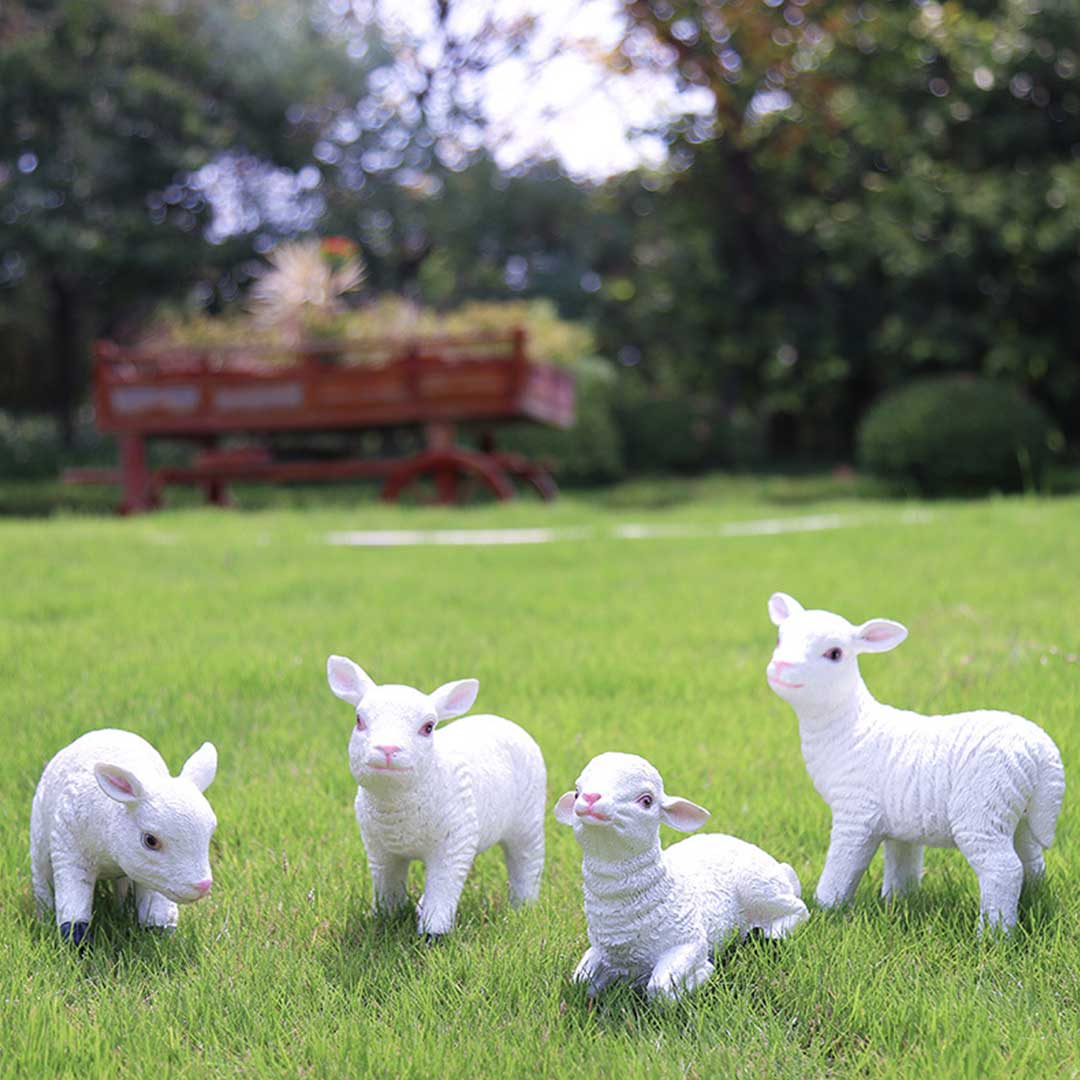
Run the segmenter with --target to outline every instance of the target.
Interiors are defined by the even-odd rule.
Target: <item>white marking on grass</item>
[[[537,544],[563,540],[575,540],[591,537],[591,529],[518,528],[514,529],[404,530],[367,530],[329,533],[326,541],[332,545],[351,546],[416,546],[425,544],[447,546],[483,546]]]
[[[626,524],[614,527],[614,535],[623,539],[687,538],[719,538],[739,536],[756,536],[832,529],[852,526],[864,522],[862,518],[834,514],[787,518],[763,519],[731,522],[719,526]]]
[[[595,538],[599,531],[588,527],[554,529],[538,527],[506,529],[405,530],[363,530],[332,532],[326,536],[327,543],[337,546],[386,547],[429,545],[448,546],[484,546],[537,544]],[[748,536],[767,536],[804,532],[812,532],[868,525],[880,520],[880,515],[851,515],[829,514],[736,521],[714,526],[690,524],[651,524],[629,523],[614,526],[608,535],[618,539],[717,539]],[[925,524],[932,520],[931,513],[920,510],[908,510],[898,516],[902,524]]]

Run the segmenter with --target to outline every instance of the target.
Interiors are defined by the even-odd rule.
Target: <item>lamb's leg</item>
[[[957,846],[976,874],[980,888],[980,912],[979,929],[998,928],[1008,931],[1016,924],[1018,903],[1023,880],[1023,866],[1010,837],[996,833],[989,835],[956,834]]]
[[[529,833],[517,836],[502,843],[507,868],[510,905],[516,907],[538,900],[544,860],[544,836],[542,822]]]
[[[1026,818],[1022,818],[1017,827],[1013,840],[1014,849],[1022,862],[1024,881],[1039,880],[1045,874],[1045,864],[1042,846],[1034,836]]]
[[[369,856],[369,866],[372,880],[374,900],[374,909],[376,913],[391,913],[408,903],[408,896],[406,888],[409,860],[402,857],[386,856],[376,860]]]
[[[436,937],[446,933],[453,927],[457,908],[465,880],[472,863],[472,856],[464,858],[458,853],[453,854],[445,853],[427,862],[425,869],[425,885],[423,903],[418,919],[418,933],[430,937]]]
[[[576,967],[571,978],[574,983],[586,982],[588,995],[592,997],[599,993],[619,977],[620,973],[610,962],[602,951],[595,947],[590,947],[583,956]]]
[[[31,823],[31,843],[30,848],[32,889],[39,917],[54,909],[54,899],[52,883],[52,869],[48,839],[40,822],[37,818],[38,813],[35,799]]]
[[[646,989],[648,998],[660,996],[674,1000],[681,994],[691,992],[704,983],[713,973],[714,967],[709,958],[709,951],[706,942],[693,942],[673,948],[662,954],[654,967]]]
[[[123,876],[113,880],[113,890],[117,905],[122,910],[128,902],[129,896],[132,896],[135,884],[130,878]]]
[[[884,876],[881,895],[885,899],[902,894],[918,886],[921,877],[924,847],[919,844],[887,838],[884,841]]]
[[[92,908],[96,874],[75,862],[64,861],[59,863],[54,859],[55,918],[62,938],[77,945],[81,944],[87,933],[92,915]]]
[[[136,882],[134,887],[136,911],[139,925],[147,928],[174,931],[178,923],[178,906],[162,894]]]
[[[849,902],[859,882],[880,842],[880,837],[872,832],[862,821],[834,816],[829,847],[824,869],[815,893],[816,901],[823,907],[835,907]]]

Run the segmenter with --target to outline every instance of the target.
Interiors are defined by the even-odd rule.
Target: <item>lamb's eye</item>
[[[843,655],[842,649],[838,647],[833,647],[824,654],[825,658],[829,659],[830,661],[837,662],[841,660]]]
[[[150,833],[142,833],[142,842],[144,847],[150,850],[155,851],[159,850],[161,846],[160,840],[154,835]]]
[[[366,729],[366,725],[361,715],[357,713],[356,722],[356,728],[361,731]]]
[[[420,733],[425,736],[430,736],[433,732],[435,728],[435,721],[428,721],[420,728]]]
[[[637,799],[638,804],[647,809],[651,807],[653,803],[653,796],[646,792]]]

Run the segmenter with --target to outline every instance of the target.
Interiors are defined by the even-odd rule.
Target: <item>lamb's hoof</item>
[[[442,941],[445,935],[428,932],[422,934],[423,943],[429,946],[433,946]]]
[[[165,937],[172,936],[176,931],[177,927],[174,925],[147,925],[142,928]]]
[[[90,943],[89,922],[64,922],[59,927],[62,940],[70,942],[76,946],[81,947]]]

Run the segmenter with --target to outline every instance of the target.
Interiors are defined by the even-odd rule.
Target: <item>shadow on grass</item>
[[[392,978],[408,977],[421,969],[430,950],[441,946],[442,942],[430,943],[417,934],[415,906],[410,902],[392,913],[372,913],[369,903],[358,901],[350,904],[342,925],[324,939],[326,943],[319,958],[328,981],[350,992],[375,980],[391,976],[386,967],[392,968]]]
[[[60,963],[65,960],[78,965],[80,976],[88,982],[104,982],[123,977],[138,967],[171,977],[194,970],[200,965],[202,949],[198,935],[184,932],[182,907],[179,927],[175,932],[143,927],[138,923],[133,901],[130,897],[122,904],[117,901],[110,883],[100,881],[96,887],[89,935],[80,947],[62,939],[52,911],[39,919],[32,900],[28,895],[20,908],[19,917],[24,923],[28,937],[47,955],[52,952]]]
[[[326,980],[351,994],[372,983],[392,978],[397,991],[403,990],[408,983],[470,976],[477,954],[506,939],[498,924],[515,916],[504,896],[485,896],[465,895],[459,907],[454,929],[436,939],[428,939],[418,934],[416,906],[413,900],[393,913],[373,913],[367,898],[350,902],[344,923],[324,936],[319,958]]]
[[[837,909],[822,908],[811,898],[807,901],[813,920],[829,920],[835,925],[856,921],[881,919],[883,931],[890,929],[921,936],[953,935],[959,940],[979,935],[979,901],[973,875],[963,862],[944,873],[933,883],[924,883],[898,897],[884,899],[879,896],[880,881],[863,885],[853,903]],[[1049,881],[1045,878],[1024,882],[1019,901],[1017,925],[1011,934],[987,933],[980,935],[987,941],[999,940],[1021,945],[1036,938],[1054,924],[1060,914],[1061,906]],[[971,882],[961,882],[964,871],[971,875]]]
[[[745,939],[733,937],[717,947],[712,957],[716,970],[707,982],[692,993],[673,999],[647,997],[644,984],[616,983],[591,998],[584,984],[571,983],[563,988],[561,1009],[565,1022],[578,1033],[585,1034],[598,1028],[608,1034],[636,1037],[655,1037],[675,1024],[684,1027],[688,1033],[698,1031],[702,1014],[722,1015],[730,1008],[732,996],[748,998],[758,1009],[765,1000],[758,985],[763,974],[782,968],[785,941],[766,938],[753,930]],[[747,970],[756,971],[756,978],[743,979]]]

